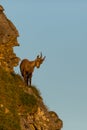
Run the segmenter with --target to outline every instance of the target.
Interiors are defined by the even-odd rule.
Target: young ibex
[[[41,64],[42,64],[45,59],[45,57],[42,57],[42,52],[40,56],[39,54],[36,59],[34,61],[30,61],[27,59],[23,59],[20,65],[20,70],[26,84],[29,85],[31,86],[32,74],[34,70],[35,67],[39,68]],[[29,83],[30,84],[28,84],[28,83]]]

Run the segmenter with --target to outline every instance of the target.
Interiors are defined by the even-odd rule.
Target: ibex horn
[[[42,58],[42,51],[40,54],[40,58]]]
[[[43,58],[43,62],[45,60],[46,56],[44,56]]]

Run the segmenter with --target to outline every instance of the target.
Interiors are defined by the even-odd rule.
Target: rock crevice
[[[16,28],[12,22],[7,18],[3,11],[4,11],[4,9],[0,4],[0,66],[2,67],[7,71],[11,72],[15,71],[12,69],[17,66],[19,62],[20,58],[16,56],[16,54],[14,52],[13,47],[18,46],[19,46],[19,44],[17,40],[17,38],[19,35],[19,34]]]
[[[0,91],[0,97],[3,101],[3,104],[0,100],[0,111],[3,118],[3,114],[8,114],[8,119],[12,120],[9,117],[10,113],[11,115],[15,115],[11,112],[17,111],[16,115],[17,117],[14,117],[17,119],[18,116],[19,119],[19,125],[21,130],[61,130],[63,123],[62,121],[55,112],[51,111],[48,110],[44,104],[42,99],[38,93],[37,89],[36,88],[31,86],[30,88],[26,87],[23,82],[19,76],[12,73],[11,74],[8,72],[14,72],[14,67],[16,67],[18,65],[20,58],[16,56],[16,55],[13,50],[13,47],[18,46],[19,46],[19,44],[17,40],[17,38],[19,35],[19,34],[16,28],[13,24],[6,16],[4,13],[4,9],[0,4],[0,69],[2,70],[1,67],[4,68],[5,71],[9,71],[5,73],[4,71],[3,71],[5,76],[3,80],[2,76],[3,78],[3,74],[1,74],[2,71],[0,73],[0,90],[4,90],[2,91]],[[0,127],[2,130],[5,127],[3,122],[1,118],[2,123]],[[16,105],[13,105],[18,107],[13,109],[8,109],[12,107],[12,103]],[[5,105],[4,103],[5,99],[6,101],[8,96],[10,102],[7,104],[8,101],[5,102]],[[17,100],[17,104],[13,101],[16,100]],[[15,120],[13,117],[13,122],[14,124]],[[12,80],[10,84],[10,79]],[[15,129],[14,127],[14,130],[17,130],[17,128]],[[7,95],[11,94],[10,95],[10,96]],[[5,123],[6,121],[6,120],[4,121]],[[13,126],[16,127],[16,125]],[[10,74],[10,76],[9,75],[7,74]],[[3,99],[4,96],[4,101]],[[9,84],[8,82],[9,80]],[[4,85],[3,83],[4,81]],[[30,103],[29,101],[30,99]],[[33,104],[33,108],[32,106]],[[30,113],[29,111],[30,109]],[[2,119],[4,120],[4,118]],[[7,76],[8,75],[8,78]],[[8,106],[5,106],[6,105]],[[26,110],[27,109],[29,110]]]

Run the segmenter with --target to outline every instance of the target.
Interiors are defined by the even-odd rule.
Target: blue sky
[[[45,103],[49,108],[50,110],[54,110],[59,116],[63,120],[64,124],[63,130],[73,130],[73,128],[78,130],[87,129],[87,1],[85,0],[19,0],[15,1],[9,0],[0,0],[0,4],[5,8],[5,13],[10,20],[12,21],[19,31],[20,36],[17,41],[20,43],[20,47],[16,47],[14,50],[15,52],[21,59],[26,58],[32,60],[42,51],[43,55],[46,55],[46,59],[39,70],[35,69],[32,81],[35,86],[40,90],[43,97]],[[20,74],[19,67],[14,70]]]

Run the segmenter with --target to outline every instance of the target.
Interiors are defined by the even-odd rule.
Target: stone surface
[[[49,111],[46,106],[45,106],[42,98],[37,97],[38,102],[38,106],[36,107],[38,107],[36,112],[32,113],[27,113],[26,115],[22,113],[19,113],[20,119],[21,130],[61,130],[63,126],[63,122],[59,117],[54,111]],[[31,94],[32,88],[27,88],[30,90],[26,91],[30,94]],[[35,95],[32,91],[32,95],[36,96]]]
[[[21,129],[24,130],[61,130],[62,126],[63,128],[63,123],[61,119],[57,116],[58,117],[52,116],[52,113],[56,113],[54,112],[50,113],[47,109],[46,111],[45,108],[44,108],[40,106],[39,105],[38,110],[36,113],[30,114],[25,115],[27,116],[20,115],[20,119]]]
[[[16,55],[13,50],[13,47],[18,46],[19,46],[19,45],[17,41],[17,36],[18,38],[19,34],[16,28],[13,24],[6,16],[3,11],[4,11],[4,9],[0,4],[0,66],[4,68],[6,71],[13,72],[13,68],[17,66],[19,62],[20,58],[16,57]]]
[[[19,110],[18,107],[17,105],[18,113],[18,114],[20,121],[21,130],[61,130],[62,126],[63,128],[63,123],[62,121],[54,111],[49,111],[45,105],[44,106],[43,100],[42,98],[37,96],[37,94],[35,94],[32,88],[25,88],[24,86],[23,90],[27,93],[34,96],[37,100],[38,101],[36,106],[37,108],[37,109],[34,113],[32,109],[32,113],[28,112],[25,115],[25,111],[24,113],[22,109],[24,107],[19,105]],[[4,13],[3,14],[4,9],[1,5],[0,8],[0,67],[4,68],[5,70],[9,72],[13,72],[14,71],[13,68],[18,65],[20,59],[17,57],[13,50],[13,47],[18,46],[19,46],[18,41],[17,43],[17,38],[19,35],[19,34],[16,28],[10,20],[8,20]],[[0,109],[6,114],[12,113],[11,112],[9,108],[9,107],[4,106],[1,102],[0,107]],[[23,83],[20,84],[20,85],[22,84],[23,87]],[[17,86],[18,88],[18,85]]]

